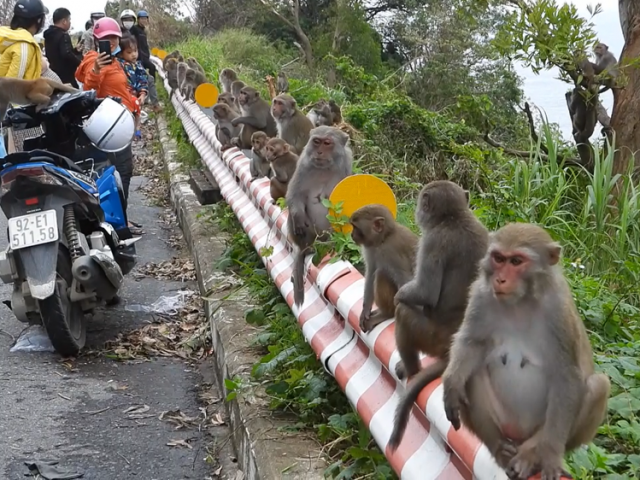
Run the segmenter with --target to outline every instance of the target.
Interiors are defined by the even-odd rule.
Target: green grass
[[[291,92],[301,106],[323,97],[341,101],[345,118],[359,130],[353,142],[356,171],[376,174],[393,186],[398,202],[398,220],[414,229],[413,216],[417,191],[427,180],[446,177],[470,189],[474,211],[490,230],[514,221],[538,223],[563,245],[565,271],[594,349],[597,369],[608,374],[612,383],[608,417],[594,442],[566,457],[575,479],[640,479],[640,292],[637,286],[640,280],[640,194],[630,175],[612,176],[613,154],[597,158],[593,174],[560,165],[554,157],[561,144],[545,127],[543,141],[551,154],[548,162],[540,160],[540,147],[532,144],[530,160],[511,159],[477,142],[469,128],[448,116],[420,109],[399,92],[390,93],[375,78],[344,60],[332,61],[340,79],[335,88],[327,89],[318,73],[312,76],[301,67],[289,71]],[[323,442],[339,437],[345,456],[339,469],[350,466],[349,476],[389,468],[334,384],[309,357],[297,325],[269,279],[245,235],[236,228],[230,256],[265,307],[247,319],[265,325],[264,344],[268,353],[254,373],[272,387],[273,407],[296,410],[303,426],[316,428]],[[222,67],[233,67],[248,82],[266,92],[263,79],[296,54],[280,50],[247,30],[228,30],[209,38],[190,39],[178,45],[182,52],[198,58],[213,79]],[[334,237],[339,252],[356,264],[362,262],[359,253],[342,238]],[[231,223],[232,213],[217,213]],[[178,123],[174,136],[182,135]]]

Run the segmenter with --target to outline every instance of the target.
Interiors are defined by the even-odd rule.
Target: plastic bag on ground
[[[55,350],[43,326],[39,325],[33,325],[23,330],[13,347],[10,350],[11,353],[18,352],[54,352]]]
[[[155,313],[173,316],[178,314],[180,309],[185,305],[187,299],[195,294],[195,292],[188,290],[183,290],[174,295],[161,296],[158,300],[149,306],[134,304],[125,306],[125,311],[136,312]]]

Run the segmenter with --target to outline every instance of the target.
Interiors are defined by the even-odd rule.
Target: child
[[[140,127],[141,119],[141,107],[148,93],[148,85],[147,74],[142,65],[138,60],[138,53],[137,42],[134,36],[125,32],[120,41],[120,50],[115,56],[121,64],[124,70],[128,80],[131,93],[135,100],[137,107],[136,111],[134,112],[136,121],[136,131],[135,135],[139,140],[141,137]]]

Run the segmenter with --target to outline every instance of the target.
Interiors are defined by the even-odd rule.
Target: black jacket
[[[156,71],[155,65],[151,62],[150,57],[150,51],[146,34],[144,27],[138,24],[131,27],[130,32],[137,40],[138,48],[138,59],[142,64],[144,68],[148,70],[151,75],[155,77]]]
[[[78,86],[75,77],[75,73],[82,60],[82,55],[74,49],[69,34],[59,27],[52,25],[44,32],[45,49],[47,58],[51,69],[59,76],[63,83],[69,83],[77,88]]]

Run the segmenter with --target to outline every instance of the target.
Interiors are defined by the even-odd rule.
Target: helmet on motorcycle
[[[14,7],[14,16],[30,19],[39,17],[43,15],[47,15],[50,11],[44,5],[41,0],[18,0]]]
[[[94,146],[100,150],[110,153],[122,151],[131,144],[135,131],[135,124],[133,116],[123,105],[110,98],[105,98],[83,126],[83,131]]]
[[[140,18],[149,18],[149,14],[144,10],[142,10],[138,12],[137,17]]]
[[[122,20],[124,18],[129,18],[129,17],[134,19],[134,22],[137,18],[136,15],[134,11],[130,9],[124,9],[120,15],[120,20]]]
[[[99,39],[103,38],[107,36],[116,36],[121,37],[122,35],[121,29],[116,20],[108,17],[104,17],[96,21],[94,25],[93,33],[95,38]]]

